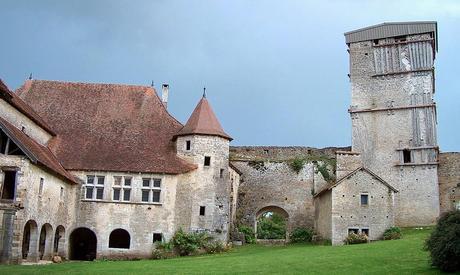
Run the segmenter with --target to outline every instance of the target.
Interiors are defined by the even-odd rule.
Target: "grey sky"
[[[162,83],[169,83],[171,90],[169,107],[172,114],[185,123],[206,86],[209,99],[226,131],[235,138],[233,145],[304,145],[317,147],[350,145],[350,120],[347,111],[350,100],[350,88],[348,78],[348,58],[343,32],[388,21],[437,20],[439,30],[439,50],[436,67],[439,143],[443,151],[460,151],[460,97],[459,70],[460,1],[267,1],[239,0],[225,1],[159,1],[0,1],[0,77],[14,90],[32,73],[36,79],[151,85],[153,79],[158,90]]]

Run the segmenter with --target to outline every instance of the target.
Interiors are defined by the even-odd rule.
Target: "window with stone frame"
[[[105,176],[87,175],[87,177],[85,187],[85,199],[92,200],[102,200],[103,198],[104,190]]]
[[[115,201],[131,201],[132,178],[133,177],[127,176],[114,176],[114,180],[112,188],[113,188],[112,200]]]
[[[359,234],[359,228],[348,228],[348,234],[354,233],[355,234]]]
[[[161,194],[162,180],[159,178],[145,178],[145,176],[142,180],[141,195],[141,200],[142,202],[151,203],[160,203],[161,201]]]
[[[368,206],[369,204],[369,194],[365,193],[364,193],[360,195],[360,205],[363,206]]]

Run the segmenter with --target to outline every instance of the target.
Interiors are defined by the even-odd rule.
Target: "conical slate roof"
[[[175,137],[180,136],[197,134],[195,135],[210,135],[219,136],[226,139],[231,140],[233,139],[229,135],[225,133],[217,118],[205,96],[204,95],[194,110],[186,124],[176,135]]]

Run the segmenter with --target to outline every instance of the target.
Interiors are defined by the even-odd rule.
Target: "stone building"
[[[0,261],[8,263],[49,259],[53,255],[79,260],[91,260],[97,258],[132,258],[149,257],[155,241],[169,240],[178,229],[208,232],[222,242],[228,241],[232,231],[243,223],[257,229],[257,219],[266,212],[279,213],[287,222],[287,236],[296,227],[313,227],[321,238],[332,239],[332,244],[341,244],[349,232],[362,232],[377,241],[390,226],[416,226],[433,224],[441,213],[460,207],[460,158],[458,153],[440,153],[437,145],[434,64],[437,48],[437,22],[410,22],[406,23],[386,23],[345,33],[350,59],[352,146],[347,148],[275,147],[230,147],[231,138],[222,128],[205,96],[199,102],[184,126],[167,111],[169,85],[163,85],[160,97],[153,87],[126,85],[77,83],[37,80],[28,80],[16,92],[12,92],[0,81]]]
[[[72,259],[89,260],[102,257],[121,258],[149,257],[155,241],[168,240],[180,228],[189,231],[206,231],[222,241],[227,241],[231,219],[232,207],[236,206],[236,195],[230,192],[238,188],[239,174],[229,166],[229,144],[231,137],[224,132],[207,99],[203,96],[186,124],[182,125],[167,112],[168,85],[163,85],[162,100],[153,87],[105,84],[95,84],[29,80],[14,94],[1,83],[1,143],[0,163],[2,199],[0,205],[2,262],[13,262],[28,260],[48,259],[55,254]]]

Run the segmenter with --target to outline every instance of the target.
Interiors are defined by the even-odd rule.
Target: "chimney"
[[[167,84],[162,84],[162,102],[164,105],[167,110],[168,97],[169,93],[169,85]]]

